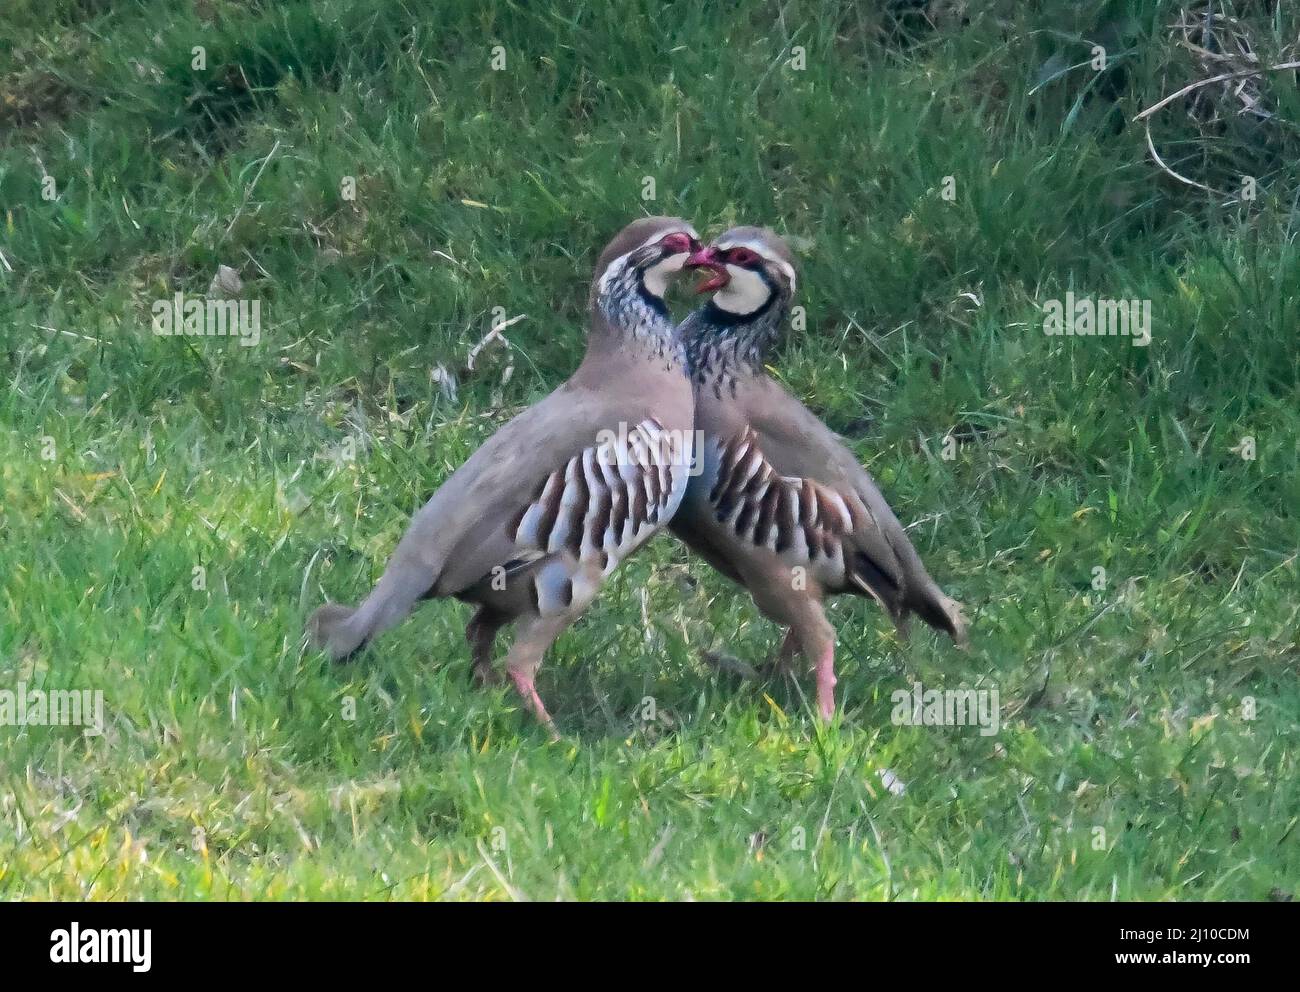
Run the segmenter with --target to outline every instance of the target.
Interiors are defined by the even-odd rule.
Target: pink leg
[[[553,741],[560,741],[560,735],[554,723],[536,690],[532,674],[521,671],[512,670],[510,674],[517,690],[525,703],[538,719],[548,730]]]
[[[535,687],[535,676],[545,652],[570,621],[564,618],[544,620],[536,616],[520,619],[516,639],[506,657],[506,668],[525,705],[548,730],[553,741],[558,741],[560,736]]]
[[[816,666],[817,695],[820,714],[823,720],[829,722],[833,720],[835,712],[834,687],[837,681],[834,672],[834,642],[826,643],[817,658]]]
[[[834,655],[836,632],[826,617],[820,601],[808,600],[801,604],[800,614],[792,621],[792,629],[797,635],[799,645],[805,657],[813,663],[817,686],[817,698],[819,715],[829,723],[835,715],[834,688],[837,682],[834,672]]]

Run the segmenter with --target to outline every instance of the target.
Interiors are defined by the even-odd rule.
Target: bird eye
[[[679,232],[675,232],[664,237],[660,243],[666,254],[688,253],[692,251],[692,240],[689,235]]]
[[[750,265],[758,261],[758,256],[755,252],[743,247],[736,247],[727,252],[727,261],[733,263],[740,265]]]

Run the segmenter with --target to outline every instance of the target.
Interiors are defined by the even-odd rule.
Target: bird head
[[[773,300],[788,301],[794,294],[797,279],[792,253],[783,239],[769,229],[754,227],[736,227],[726,232],[705,248],[690,255],[685,263],[687,268],[708,270],[710,274],[696,287],[696,292],[713,292],[712,302],[718,309],[731,316],[742,318],[764,312]]]
[[[701,249],[698,233],[687,221],[675,217],[649,217],[639,219],[626,226],[606,247],[597,263],[594,289],[595,295],[602,295],[615,286],[630,283],[653,302],[661,302],[670,277],[681,270],[690,256]]]

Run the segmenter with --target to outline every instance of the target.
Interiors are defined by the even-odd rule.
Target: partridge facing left
[[[380,633],[401,621],[419,600],[451,596],[478,606],[466,629],[477,679],[492,681],[491,652],[497,631],[515,622],[516,639],[504,660],[507,673],[528,708],[558,737],[535,686],[535,676],[549,645],[584,612],[614,568],[664,526],[676,511],[685,490],[692,455],[693,399],[682,346],[663,301],[668,280],[700,246],[695,230],[680,218],[658,217],[637,220],[620,232],[600,254],[590,294],[590,323],[585,357],[571,378],[549,396],[505,425],[450,477],[415,516],[375,588],[357,608],[330,603],[319,608],[307,623],[311,640],[337,660],[351,655]]]
[[[764,362],[782,333],[796,285],[794,259],[784,241],[768,229],[733,228],[687,262],[710,273],[698,289],[714,295],[683,322],[681,329],[694,381],[697,429],[703,434],[702,472],[693,478],[671,530],[717,569],[746,588],[763,614],[789,629],[781,649],[782,662],[801,650],[816,671],[818,709],[824,720],[834,717],[834,628],[824,613],[823,598],[841,592],[874,598],[903,631],[912,612],[962,644],[967,634],[958,604],[943,594],[928,574],[900,524],[870,476],[839,438],[802,404],[768,375]]]

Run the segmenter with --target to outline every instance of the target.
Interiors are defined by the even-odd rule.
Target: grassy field
[[[0,29],[0,423],[0,688],[102,690],[105,730],[0,725],[0,897],[11,899],[1290,899],[1300,891],[1300,246],[1300,100],[1292,71],[1259,78],[1261,117],[1216,85],[1150,115],[1152,141],[1169,167],[1216,192],[1180,183],[1153,163],[1138,112],[1212,72],[1181,44],[1176,3],[936,3],[927,17],[886,4],[573,4],[100,0],[8,0]],[[843,719],[821,730],[808,703],[812,682],[745,682],[700,663],[710,649],[757,662],[779,636],[735,590],[665,537],[629,564],[547,660],[538,685],[567,738],[554,746],[509,692],[471,689],[461,604],[430,604],[351,667],[334,667],[300,645],[304,617],[325,598],[355,601],[378,575],[414,508],[501,423],[562,381],[581,355],[589,269],[607,237],[639,213],[680,213],[711,234],[734,222],[767,223],[794,239],[808,328],[787,340],[779,375],[858,451],[913,536],[932,573],[972,619],[972,649],[963,655],[922,628],[905,644],[870,603],[836,602]],[[259,344],[151,333],[153,301],[205,293],[221,264],[235,269],[263,315]],[[914,684],[999,690],[1001,729],[895,726],[890,694]],[[1045,335],[1042,305],[1066,295],[1151,301],[1152,341]],[[1265,65],[1296,58],[1300,11],[1240,1],[1242,30]],[[495,314],[518,320],[466,365]],[[1108,49],[1105,69],[1090,66],[1095,39]]]

